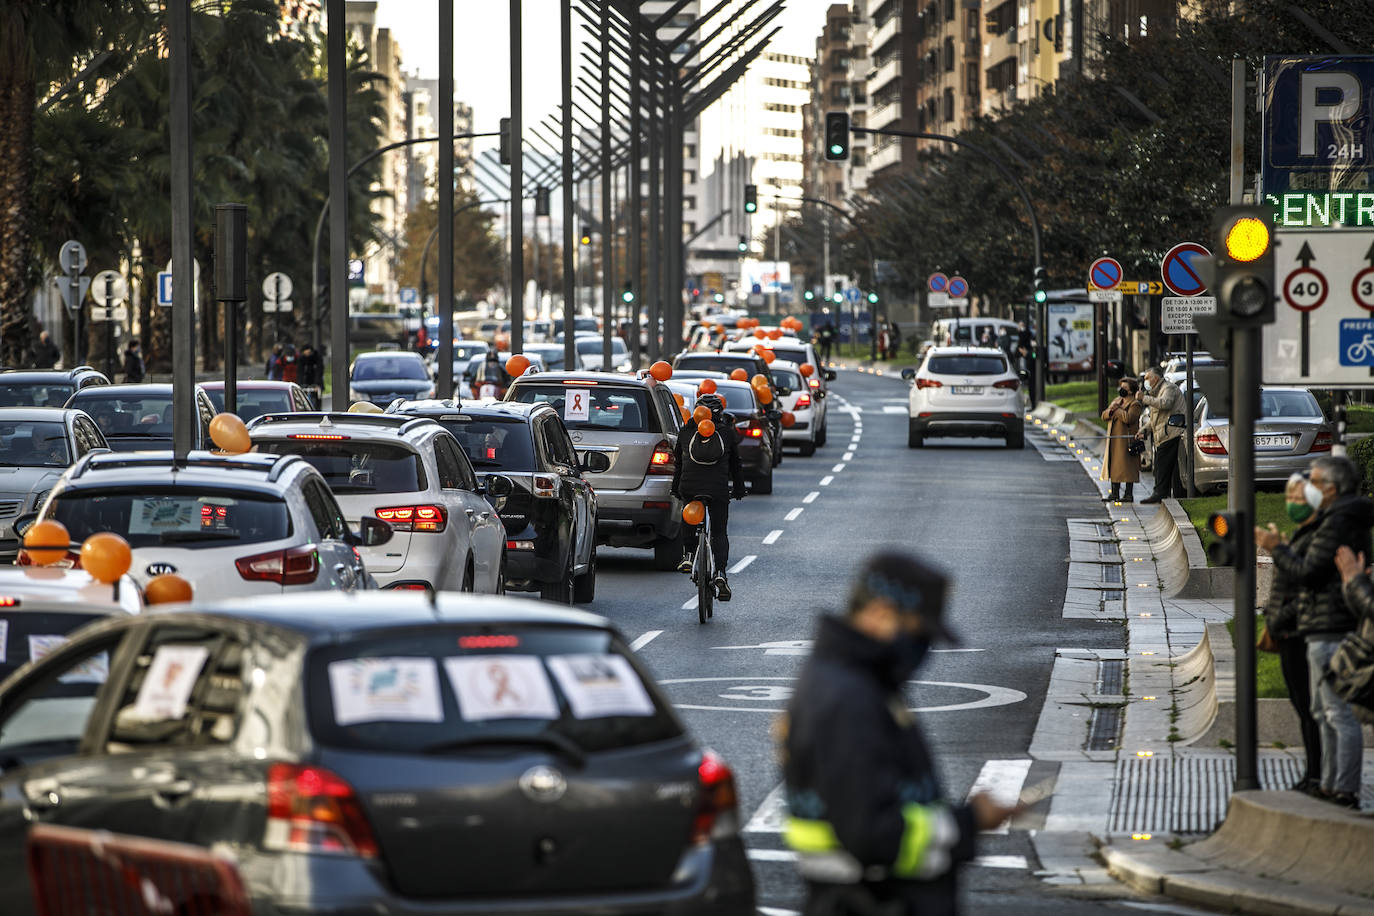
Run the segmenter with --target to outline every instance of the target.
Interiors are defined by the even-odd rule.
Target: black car
[[[91,386],[111,384],[109,379],[102,373],[89,366],[82,365],[69,370],[11,370],[0,372],[0,407],[63,407],[75,392]]]
[[[773,399],[769,405],[760,406],[767,418],[770,442],[772,446],[774,465],[781,464],[783,455],[781,444],[782,433],[781,418],[782,413],[777,391],[772,384],[771,373],[765,360],[748,352],[697,352],[685,351],[676,355],[673,360],[674,371],[723,373],[727,376],[736,369],[743,369],[747,376],[745,381],[749,382],[757,375],[761,375],[768,383]]]
[[[726,411],[734,423],[739,441],[739,450],[742,468],[753,493],[771,494],[773,486],[773,469],[775,465],[775,445],[769,433],[769,420],[750,383],[722,379],[717,381],[717,393],[724,399]]]
[[[83,388],[72,396],[65,406],[85,411],[96,423],[112,450],[118,452],[164,450],[173,448],[173,386],[170,382],[109,385]],[[209,448],[209,424],[217,412],[209,396],[200,385],[195,385],[194,394],[198,422],[192,433],[192,449]]]
[[[738,914],[754,913],[754,885],[740,837],[733,773],[716,755],[701,748],[617,632],[603,618],[539,603],[492,596],[377,592],[360,595],[329,593],[211,603],[115,618],[87,627],[0,685],[0,883],[6,916],[33,914],[23,849],[34,822],[231,850],[257,913],[275,913]]]

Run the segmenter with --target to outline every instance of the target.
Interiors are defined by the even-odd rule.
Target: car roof
[[[800,365],[794,361],[777,358],[769,365],[769,370],[786,369],[792,371],[799,371]]]
[[[275,380],[238,380],[235,385],[238,391],[253,390],[279,390],[288,391],[299,386],[294,382]],[[226,384],[222,381],[207,381],[199,383],[205,391],[221,391]]]
[[[538,382],[557,383],[586,381],[598,384],[651,387],[658,382],[650,376],[641,376],[590,370],[583,371],[557,370],[522,375],[514,380],[512,386]]]
[[[277,481],[297,464],[305,471],[309,466],[296,456],[283,456],[253,452],[234,455],[225,455],[193,449],[182,462],[177,461],[173,451],[158,451],[88,454],[77,461],[64,476],[68,486],[97,485],[102,487],[112,480],[127,479],[133,482],[147,482],[154,477],[159,484],[223,485],[227,483],[253,486]],[[225,471],[244,474],[241,478],[232,479]],[[98,472],[100,477],[98,481],[88,479],[88,475]]]
[[[427,399],[400,402],[388,408],[388,412],[416,416],[437,418],[459,414],[474,416],[501,416],[519,419],[527,419],[533,414],[542,410],[552,411],[553,407],[545,402],[510,402],[502,401],[464,402]]]
[[[743,348],[738,350],[718,351],[695,351],[683,352],[676,355],[675,360],[696,360],[725,357],[756,360],[762,358],[753,355]]]
[[[347,435],[351,438],[365,438],[369,433],[373,438],[391,441],[404,441],[404,437],[429,430],[445,431],[437,422],[426,416],[412,416],[389,413],[292,412],[288,413],[268,413],[255,418],[246,425],[250,434],[277,435]]]
[[[0,407],[0,422],[65,421],[74,416],[86,416],[85,411],[75,408],[45,407]]]
[[[992,347],[958,346],[940,346],[929,348],[928,353],[933,356],[950,355],[977,355],[998,356],[1006,359],[1006,354],[1000,348]]]
[[[155,383],[123,383],[89,387],[75,393],[72,397],[77,397],[89,395],[98,395],[102,397],[109,397],[147,395],[171,395],[175,386],[170,383]],[[201,390],[201,385],[197,383],[196,388]]]
[[[397,350],[380,350],[368,351],[359,353],[354,356],[354,362],[365,359],[382,358],[404,358],[423,359],[420,355],[411,351],[395,349]]]
[[[37,382],[69,382],[80,376],[93,374],[103,375],[92,367],[88,366],[79,366],[68,370],[6,370],[0,373],[0,380],[6,383],[30,381]]]

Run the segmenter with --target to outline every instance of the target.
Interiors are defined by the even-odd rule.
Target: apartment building
[[[422,78],[417,74],[405,75],[404,96],[407,120],[406,137],[411,139],[438,136],[438,80]],[[438,146],[433,143],[420,143],[407,148],[407,212],[414,212],[423,202],[437,201]],[[473,142],[470,138],[454,142],[454,164],[457,175],[457,188],[469,191],[474,185],[468,171],[473,155]],[[454,134],[474,133],[473,108],[456,98],[454,104]]]
[[[825,158],[824,124],[826,112],[847,111],[855,125],[865,126],[868,110],[867,75],[870,68],[867,54],[868,24],[861,11],[862,0],[852,6],[838,3],[828,7],[825,27],[816,40],[816,58],[811,62],[810,100],[804,108],[804,144],[806,151],[804,182],[807,196],[841,202],[867,184],[869,139],[866,135],[852,135],[850,159],[842,161],[830,161]]]

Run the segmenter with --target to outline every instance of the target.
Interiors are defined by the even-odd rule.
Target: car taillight
[[[1019,380],[1015,379],[1007,379],[993,383],[992,388],[1001,389],[1014,391],[1018,389],[1020,384]]]
[[[43,564],[49,567],[67,569],[81,569],[80,554],[69,550],[64,558],[54,563]],[[32,566],[36,565],[29,555],[27,550],[21,549],[15,564],[21,566]]]
[[[1214,432],[1206,432],[1198,435],[1195,440],[1198,449],[1205,454],[1214,455],[1226,455],[1227,451],[1218,434]]]
[[[378,856],[378,846],[371,827],[352,787],[337,775],[324,768],[280,763],[269,766],[267,781],[267,822],[264,844],[267,848],[285,851],[350,855],[371,859]]]
[[[378,508],[375,512],[376,517],[392,526],[393,530],[404,531],[441,532],[445,530],[447,521],[447,511],[441,506],[430,504],[402,506]]]
[[[757,420],[750,420],[748,421],[736,424],[737,431],[742,437],[762,438],[764,434],[764,429],[762,424]]]
[[[235,564],[241,578],[250,581],[272,581],[284,586],[309,584],[316,580],[319,569],[318,553],[314,544],[305,546],[269,552],[238,559]]]
[[[673,450],[669,442],[664,440],[656,445],[651,457],[648,469],[648,473],[652,475],[671,475],[675,473],[675,463]]]
[[[794,409],[806,409],[811,407],[812,401],[809,394],[800,394],[797,399],[794,406]]]
[[[813,377],[808,379],[809,384],[812,389],[815,390],[820,388],[820,379]]]
[[[698,769],[700,795],[692,826],[691,840],[700,843],[732,836],[738,832],[738,800],[732,771],[720,756],[710,749],[705,749]]]
[[[1312,452],[1331,452],[1333,444],[1333,438],[1331,432],[1319,432],[1316,437],[1309,451]]]
[[[533,478],[533,495],[536,497],[556,497],[558,490],[558,479],[550,475],[535,475]]]
[[[942,382],[933,379],[923,378],[918,378],[916,381],[916,386],[918,389],[943,387]]]

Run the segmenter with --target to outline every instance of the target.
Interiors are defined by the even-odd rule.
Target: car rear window
[[[295,412],[295,407],[287,390],[253,390],[240,387],[237,392],[237,415],[246,422],[260,416],[271,413]],[[208,390],[207,392],[216,410],[221,412],[224,408],[224,394],[222,390]]]
[[[769,349],[772,349],[777,358],[801,364],[809,362],[805,349],[798,347],[786,347],[774,345]]]
[[[0,644],[0,682],[24,664],[41,658],[66,642],[70,633],[89,623],[107,619],[108,614],[79,610],[24,610],[22,598],[19,607],[0,614],[0,631],[4,632]],[[94,695],[96,687],[103,682],[105,673],[96,662],[90,667],[89,678],[82,679],[79,673],[68,675],[65,684],[86,684],[86,688],[74,687],[68,695],[77,696]],[[106,671],[108,667],[108,658],[104,658]],[[0,587],[0,597],[5,594]]]
[[[624,647],[605,630],[531,626],[495,627],[447,626],[400,634],[370,636],[313,650],[307,661],[306,700],[312,736],[328,747],[399,753],[458,754],[468,748],[535,745],[594,752],[651,743],[682,735],[681,724]]]
[[[1296,390],[1262,390],[1260,400],[1260,419],[1300,418],[1307,419],[1319,419],[1324,417],[1321,407],[1314,397],[1309,392]],[[1208,410],[1209,419],[1222,418],[1225,416],[1214,410],[1210,400]]]
[[[933,374],[950,375],[999,375],[1007,372],[1007,363],[1003,357],[991,355],[948,355],[944,356],[931,356],[925,370]]]
[[[0,407],[63,407],[75,389],[70,385],[35,383],[12,383],[0,385]]]
[[[648,399],[648,392],[641,388],[612,387],[598,384],[583,385],[573,380],[563,384],[554,385],[536,384],[522,384],[515,386],[509,399],[523,403],[549,403],[555,407],[568,429],[607,430],[626,432],[649,432],[653,408]],[[586,398],[587,406],[585,420],[576,409],[578,393]]]
[[[483,470],[534,470],[535,466],[532,438],[529,425],[522,418],[497,418],[461,416],[439,418],[439,421],[458,441],[474,467]]]
[[[352,381],[364,381],[397,379],[418,380],[428,380],[428,371],[418,356],[414,358],[397,357],[360,359],[354,364]]]
[[[89,488],[69,489],[58,494],[44,517],[56,519],[68,529],[73,541],[79,542],[97,532],[118,531],[134,548],[168,545],[192,548],[216,547],[229,543],[249,544],[283,539],[291,536],[292,526],[286,502],[274,494],[230,489],[200,489],[190,493],[186,487],[160,487],[152,485],[132,485],[115,489]]]
[[[335,494],[344,495],[367,493],[407,493],[428,489],[420,454],[400,445],[387,443],[352,441],[322,441],[312,438],[284,439],[254,439],[254,446],[260,452],[282,455],[299,455],[319,471]]]
[[[757,400],[751,388],[740,386],[718,385],[717,392],[724,398],[727,411],[736,414],[751,413],[758,409]]]
[[[789,392],[805,387],[801,376],[798,372],[788,369],[770,369],[774,386]]]
[[[745,355],[732,356],[709,354],[684,356],[679,359],[675,368],[686,370],[719,372],[727,374],[737,368],[743,368],[752,375],[757,371],[758,361],[753,357]]]

